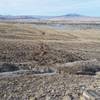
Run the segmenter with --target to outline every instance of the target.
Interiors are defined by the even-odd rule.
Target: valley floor
[[[96,78],[99,76],[93,75],[84,75],[80,74],[78,75],[76,74],[79,67],[82,72],[84,68],[84,67],[88,67],[92,68],[95,65],[100,72],[100,63],[99,65],[100,59],[100,29],[92,26],[92,28],[91,29],[91,25],[86,26],[85,30],[81,24],[77,29],[69,28],[69,30],[67,24],[64,28],[52,27],[54,26],[47,25],[27,23],[13,23],[1,22],[0,25],[0,100],[66,100],[68,99],[63,99],[67,96],[74,99],[71,100],[78,100],[80,95],[80,86],[84,85],[88,88],[92,88],[93,89],[99,87],[100,87],[99,83],[96,82],[100,82],[100,78]],[[70,62],[72,63],[78,61],[82,62],[81,63],[71,66],[72,69],[65,65]],[[89,61],[93,60],[93,62],[83,62],[85,61]],[[96,70],[92,69],[95,73],[96,75]],[[61,69],[62,64],[64,69]],[[70,25],[70,27],[74,27],[72,26]],[[91,69],[89,71],[90,72]]]

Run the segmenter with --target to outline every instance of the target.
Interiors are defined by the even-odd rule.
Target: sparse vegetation
[[[45,23],[39,22],[33,23],[17,22],[4,22],[0,23],[0,91],[0,100],[8,100],[6,99],[13,100],[30,100],[30,98],[34,99],[35,98],[38,100],[45,100],[46,98],[50,98],[50,100],[60,100],[68,94],[78,99],[79,90],[78,89],[79,85],[83,85],[90,86],[94,87],[96,80],[96,78],[88,74],[96,75],[96,72],[100,71],[100,63],[99,65],[100,57],[100,33],[99,24],[97,25],[91,24],[78,24],[78,27],[75,23],[74,25],[63,23],[64,28],[60,25],[61,28],[52,25],[52,21],[47,24],[47,22]],[[14,74],[9,72],[16,71],[24,74]],[[89,62],[90,59],[97,59],[97,61]],[[5,77],[3,73],[3,72],[7,73]],[[57,24],[55,23],[57,22],[53,23],[53,25]],[[57,23],[60,24],[60,22]]]

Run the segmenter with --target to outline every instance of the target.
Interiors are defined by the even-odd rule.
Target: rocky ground
[[[62,30],[48,28],[48,27],[41,26],[41,25],[37,27],[37,25],[33,27],[30,23],[29,25],[25,24],[11,23],[0,23],[0,100],[79,100],[80,96],[80,87],[82,86],[86,86],[86,88],[90,88],[94,89],[98,87],[100,87],[100,79],[96,73],[100,71],[100,47],[99,34],[100,30],[94,30],[95,34],[97,34],[92,36],[91,37],[90,32],[94,31],[91,29],[83,30],[62,31]],[[78,33],[80,32],[81,34]],[[86,36],[83,35],[85,34]]]
[[[33,62],[25,63],[17,63],[19,62],[13,63],[15,62],[11,63],[5,62],[7,63],[2,62],[0,66],[0,91],[0,99],[3,100],[67,100],[68,97],[73,98],[70,100],[78,100],[80,95],[80,86],[85,85],[88,89],[89,87],[96,88],[97,86],[95,82],[99,80],[95,77],[96,72],[100,71],[100,66],[99,61],[95,60],[97,59],[90,60],[89,61],[87,57],[84,58],[84,56],[80,57],[80,56],[73,53],[72,53],[57,51],[56,52],[52,50],[52,53],[46,51],[46,49],[42,51],[41,50],[42,54],[38,54],[37,58],[35,62],[35,66]],[[45,53],[45,55],[43,51],[47,52]],[[77,73],[80,72],[79,74]]]

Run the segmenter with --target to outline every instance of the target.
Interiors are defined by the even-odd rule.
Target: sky
[[[0,15],[33,15],[50,16],[56,16],[70,14],[70,13],[73,14],[73,13],[82,15],[93,16],[100,16],[100,0],[0,0]]]

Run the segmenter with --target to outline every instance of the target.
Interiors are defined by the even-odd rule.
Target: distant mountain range
[[[17,16],[5,15],[0,15],[0,19],[5,20],[6,19],[10,19],[8,20],[13,19],[38,19],[33,16]]]
[[[98,22],[100,22],[100,17],[91,17],[77,14],[65,14],[67,15],[57,16],[35,16],[31,15],[19,16],[3,15],[0,15],[0,21],[6,20],[4,21],[8,20],[7,21],[11,20],[16,21],[37,21],[38,19],[38,21],[42,20],[55,21],[65,21],[69,22],[67,21],[72,22],[76,22],[74,21],[78,22],[76,21],[82,21],[80,22],[85,21],[83,22],[87,21]]]
[[[68,15],[56,16],[55,17],[48,19],[51,21],[56,21],[66,23],[66,22],[69,23],[81,23],[79,22],[84,23],[89,23],[87,22],[92,23],[100,23],[100,17],[95,17],[87,16],[76,14],[66,14]]]
[[[86,17],[78,14],[66,14],[68,15],[56,16],[39,16],[27,15],[23,16],[25,15],[21,16],[17,16],[5,15],[0,15],[0,19],[5,20],[6,19],[10,20],[11,19],[16,19],[14,20],[19,19],[50,19],[54,18],[67,17],[65,18],[72,17]]]
[[[78,14],[69,14],[65,15],[62,16],[66,17],[85,17],[85,16]]]

